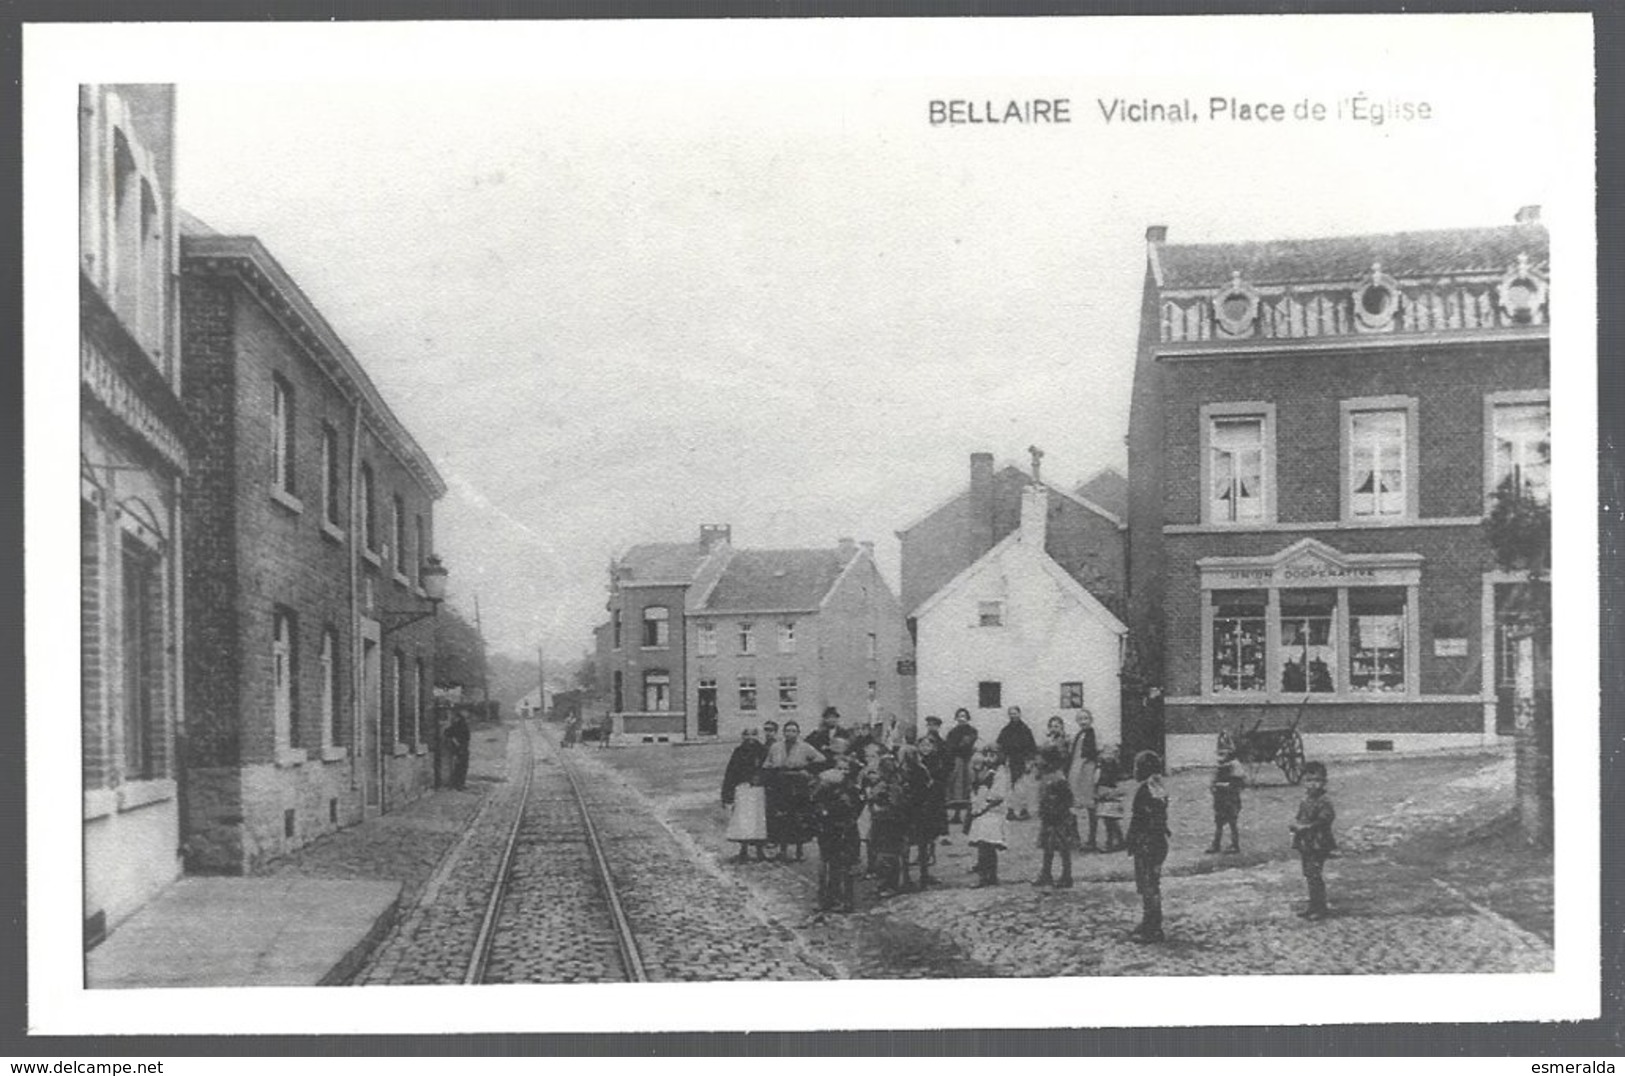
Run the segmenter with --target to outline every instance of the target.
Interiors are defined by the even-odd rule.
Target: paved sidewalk
[[[399,917],[410,914],[442,859],[458,843],[490,791],[506,779],[507,726],[477,726],[471,739],[471,763],[467,790],[437,789],[396,810],[318,839],[252,877],[185,877],[175,882],[118,927],[86,957],[86,983],[91,988],[327,985],[348,982]]]

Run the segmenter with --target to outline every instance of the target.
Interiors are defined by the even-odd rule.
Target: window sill
[[[346,532],[329,521],[324,520],[321,525],[321,531],[324,537],[338,544],[342,545],[346,540],[347,536]]]
[[[397,742],[391,745],[391,752],[392,756],[399,757],[407,755],[410,749],[407,744]]]
[[[284,490],[273,487],[270,492],[270,497],[272,501],[296,515],[303,514],[303,505],[300,499]]]
[[[381,568],[382,562],[379,554],[371,549],[363,548],[361,551],[361,556],[364,561],[370,564],[375,568]]]
[[[170,778],[127,782],[117,790],[119,812],[127,812],[156,803],[172,800],[176,794],[176,782]]]
[[[349,755],[347,747],[340,745],[329,745],[321,748],[320,757],[321,761],[326,762],[342,761],[347,759]]]
[[[308,753],[305,748],[295,747],[284,747],[278,746],[276,756],[276,766],[285,768],[303,765],[308,759]]]
[[[1306,701],[1303,694],[1236,693],[1217,693],[1200,696],[1166,698],[1165,702],[1183,704],[1220,705],[1233,704],[1296,707],[1306,703],[1311,706],[1333,704],[1400,704],[1417,702],[1427,698],[1408,692],[1347,692],[1313,694]],[[1452,695],[1451,701],[1457,701]]]
[[[652,652],[665,652],[671,648],[667,645],[645,645],[640,647],[641,651]]]
[[[413,746],[413,754],[420,756],[428,754],[428,744],[420,742]]]
[[[83,815],[85,822],[110,815],[118,808],[118,792],[113,789],[94,789],[83,793]]]
[[[395,583],[402,588],[410,590],[411,586],[409,579],[399,570],[396,570],[391,573]]]

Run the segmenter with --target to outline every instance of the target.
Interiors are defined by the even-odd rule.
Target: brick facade
[[[433,621],[404,622],[407,614],[426,609],[418,571],[433,548],[432,507],[445,486],[383,404],[357,363],[256,240],[197,234],[184,243],[182,300],[184,401],[207,449],[187,483],[188,606],[188,867],[203,872],[249,873],[311,839],[417,797],[431,785]],[[371,476],[371,528],[364,526],[363,472]],[[404,686],[397,678],[397,655],[405,668]]]
[[[1545,232],[1522,225],[1508,229],[1221,247],[1168,247],[1153,229],[1131,415],[1129,511],[1130,625],[1140,670],[1162,703],[1170,754],[1206,758],[1218,730],[1301,721],[1312,752],[1468,745],[1496,738],[1492,588],[1499,578],[1482,526],[1491,471],[1489,416],[1497,398],[1543,399],[1549,380],[1544,301]],[[1352,515],[1349,412],[1368,402],[1406,414],[1400,488],[1411,506],[1384,520]],[[1260,515],[1240,521],[1205,519],[1212,416],[1227,412],[1259,415],[1265,444]],[[1207,682],[1216,637],[1210,593],[1269,596],[1267,666],[1257,688],[1238,692]],[[1358,691],[1351,677],[1352,601],[1378,584],[1403,597],[1403,682],[1382,692]],[[1288,690],[1278,632],[1280,603],[1314,590],[1335,597],[1325,652],[1334,654],[1330,688]],[[1497,302],[1502,288],[1535,280],[1541,303],[1520,322]],[[1240,320],[1215,328],[1213,311],[1226,304]],[[1383,307],[1384,288],[1395,296],[1393,309]]]

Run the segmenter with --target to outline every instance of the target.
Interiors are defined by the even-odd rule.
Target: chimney
[[[719,544],[726,544],[731,542],[731,525],[723,524],[702,524],[699,533],[699,543],[703,551],[708,554]]]
[[[1145,235],[1148,244],[1161,244],[1166,241],[1168,229],[1166,225],[1152,225],[1147,228]]]
[[[1519,224],[1530,224],[1539,223],[1541,218],[1541,207],[1537,205],[1528,205],[1520,208],[1515,215],[1515,222]]]
[[[855,555],[857,547],[853,538],[849,537],[842,537],[838,539],[838,552],[841,562],[844,563],[848,561]]]
[[[968,549],[966,563],[973,563],[994,545],[994,497],[993,454],[986,452],[976,452],[970,458],[969,524],[967,534]]]
[[[1022,494],[1020,526],[1021,542],[1039,551],[1044,551],[1047,529],[1048,490],[1041,484],[1034,482],[1024,486]]]

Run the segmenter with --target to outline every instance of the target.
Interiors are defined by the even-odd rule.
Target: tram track
[[[577,770],[563,749],[522,721],[527,743],[526,783],[515,810],[504,854],[486,904],[482,927],[463,982],[467,983],[535,981],[647,981],[649,977],[631,921],[625,910],[605,846]]]

